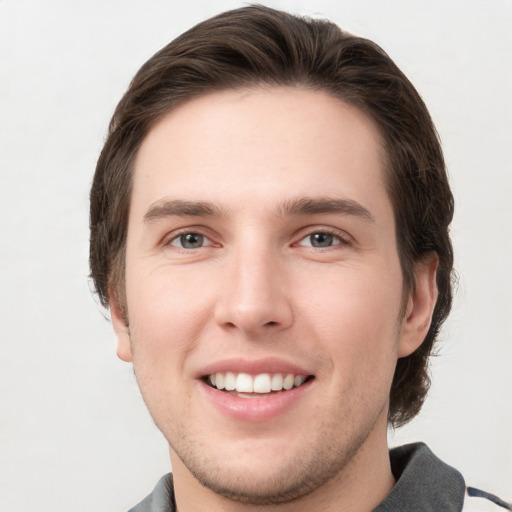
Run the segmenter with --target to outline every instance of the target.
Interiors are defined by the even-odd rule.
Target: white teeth
[[[260,374],[255,377],[253,387],[255,393],[269,393],[271,390],[271,379],[269,374]]]
[[[236,376],[235,374],[231,372],[227,372],[225,376],[224,383],[225,390],[232,391],[236,388]]]
[[[215,384],[217,388],[217,389],[221,390],[224,389],[224,374],[220,373],[217,373],[215,377],[216,382]]]
[[[288,374],[284,379],[283,383],[283,387],[285,390],[289,390],[293,388],[295,379],[294,375],[290,374]]]
[[[283,389],[283,378],[282,374],[276,374],[272,377],[271,384],[271,390],[275,391],[279,391]]]
[[[295,376],[294,381],[294,386],[297,387],[301,386],[304,382],[305,381],[305,377],[301,375],[297,375],[299,376]]]
[[[236,391],[240,393],[256,393],[265,394],[274,391],[290,390],[294,387],[298,387],[305,383],[306,376],[302,375],[287,374],[285,375],[279,373],[275,374],[264,373],[253,376],[246,373],[238,373],[230,372],[220,373],[212,374],[207,378],[210,384],[220,390],[232,391]]]
[[[254,385],[253,384],[253,379],[251,375],[244,373],[239,373],[236,379],[236,391],[239,392],[252,393]]]

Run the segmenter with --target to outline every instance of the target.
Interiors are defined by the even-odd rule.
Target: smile
[[[301,386],[312,377],[298,374],[290,374],[277,373],[273,374],[267,373],[263,373],[255,375],[251,375],[247,373],[237,373],[228,371],[211,374],[205,377],[206,383],[218,390],[222,390],[230,392],[257,394],[268,394],[274,392],[287,391]]]
[[[252,362],[236,360],[217,362],[203,372],[198,381],[202,384],[199,388],[209,404],[213,405],[221,414],[225,418],[230,418],[240,422],[259,422],[278,418],[286,413],[290,408],[309,403],[304,397],[310,396],[309,392],[315,385],[315,376],[304,369],[277,359],[267,359]]]

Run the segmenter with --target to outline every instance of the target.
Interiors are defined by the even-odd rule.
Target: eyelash
[[[333,247],[350,245],[350,240],[347,234],[342,235],[339,231],[330,229],[321,228],[317,228],[309,231],[301,233],[301,236],[298,242],[293,243],[292,246],[306,247],[310,250],[319,249],[327,250]],[[162,243],[163,246],[171,246],[183,251],[191,251],[215,245],[215,243],[206,235],[201,232],[201,230],[194,230],[188,229],[175,234],[171,237],[165,239]],[[337,243],[323,247],[310,244],[306,245],[301,244],[301,242],[315,235],[327,235],[327,236],[337,240]],[[206,245],[203,244],[198,247],[183,247],[183,238],[189,235],[194,235],[208,242]],[[181,245],[174,243],[180,240],[181,238]]]
[[[192,230],[188,229],[180,232],[164,240],[162,244],[164,246],[171,246],[175,247],[179,250],[188,251],[214,245],[214,244],[210,238],[199,230]],[[207,245],[202,245],[199,247],[192,248],[188,248],[173,243],[181,239],[183,245],[183,237],[189,236],[187,235],[194,235],[203,239],[209,242]]]
[[[311,250],[318,249],[322,249],[326,250],[338,246],[345,246],[350,245],[350,237],[345,233],[341,233],[340,231],[326,228],[315,228],[303,234],[301,232],[301,237],[298,242],[294,243],[293,246],[298,246],[305,247]],[[326,235],[333,238],[337,240],[337,243],[324,247],[316,247],[313,245],[302,245],[301,242],[314,235]]]

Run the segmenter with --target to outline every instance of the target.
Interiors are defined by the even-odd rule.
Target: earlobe
[[[129,328],[126,320],[126,316],[122,307],[119,302],[118,295],[114,288],[110,286],[109,291],[109,303],[112,323],[117,339],[117,354],[120,359],[126,362],[132,362],[132,351]]]
[[[438,295],[436,278],[438,263],[438,258],[436,254],[432,253],[424,259],[416,264],[415,271],[415,289],[408,298],[404,317],[402,323],[398,351],[398,358],[405,357],[411,354],[422,344],[429,330]]]

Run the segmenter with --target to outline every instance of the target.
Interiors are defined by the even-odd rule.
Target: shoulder
[[[423,443],[415,443],[391,449],[390,454],[391,468],[396,481],[395,485],[385,500],[376,508],[373,512],[407,512],[413,510],[417,512],[428,512],[441,510],[445,512],[502,512],[506,510],[512,510],[511,504],[504,501],[489,493],[467,486],[460,472],[447,464],[434,455],[430,449]]]

